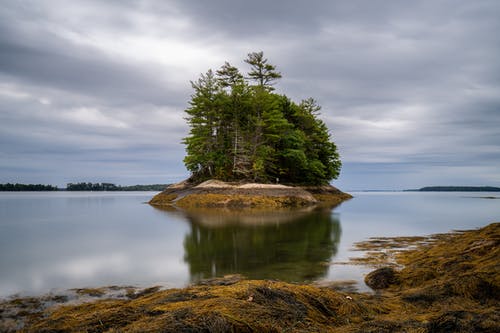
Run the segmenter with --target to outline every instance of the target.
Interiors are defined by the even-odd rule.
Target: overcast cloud
[[[184,148],[180,141],[188,131],[182,116],[191,92],[189,81],[210,68],[217,69],[226,60],[246,71],[243,60],[249,52],[262,50],[284,75],[276,89],[297,101],[313,96],[323,106],[322,115],[339,147],[344,166],[340,178],[333,183],[344,189],[400,189],[434,185],[500,185],[500,33],[500,2],[496,1],[304,1],[49,1],[4,0],[0,9],[0,182],[49,183],[64,186],[67,182],[88,181],[108,181],[120,184],[164,183],[182,179],[188,175],[183,165]]]

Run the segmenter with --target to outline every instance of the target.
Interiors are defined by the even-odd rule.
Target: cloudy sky
[[[109,181],[119,184],[166,183],[182,179],[188,175],[183,165],[184,148],[180,141],[188,132],[183,116],[191,91],[190,83],[209,68],[218,69],[226,60],[246,71],[243,60],[249,52],[263,50],[266,56],[284,74],[276,89],[297,101],[313,96],[322,106],[322,116],[339,148],[344,165],[340,178],[333,183],[344,189],[402,189],[433,185],[500,185],[500,2],[495,0],[411,1],[370,0],[364,1],[239,1],[223,0],[201,1],[127,1],[3,0],[0,9],[0,182],[44,183],[63,186],[68,182],[89,181],[96,182]]]

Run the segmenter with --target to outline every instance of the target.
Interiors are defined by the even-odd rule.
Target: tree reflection
[[[251,279],[277,279],[292,282],[299,282],[313,280],[326,276],[330,258],[336,254],[341,234],[341,229],[339,219],[331,213],[331,209],[316,209],[311,211],[302,211],[260,212],[254,213],[219,211],[215,213],[199,212],[189,212],[185,214],[191,223],[191,231],[186,236],[184,242],[185,254],[184,259],[189,266],[192,281],[237,273]]]

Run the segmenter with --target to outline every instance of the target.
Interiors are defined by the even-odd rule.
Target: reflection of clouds
[[[73,259],[69,262],[63,263],[59,263],[52,271],[56,274],[62,276],[66,276],[69,278],[81,278],[86,279],[94,277],[105,272],[106,274],[113,273],[125,273],[126,267],[130,267],[131,265],[130,259],[124,253],[115,253],[113,254],[107,254],[104,256],[98,256]]]
[[[37,292],[45,292],[54,288],[73,288],[91,286],[101,286],[113,284],[144,284],[163,283],[175,286],[182,286],[188,279],[188,271],[186,266],[182,261],[182,253],[169,254],[161,250],[156,256],[147,255],[149,254],[136,248],[131,248],[129,252],[107,254],[102,256],[97,254],[65,260],[61,260],[51,265],[41,265],[34,267],[29,267],[24,274],[30,278],[24,282],[19,280],[11,281],[5,281],[0,284],[2,295],[8,295],[19,291],[21,282],[23,284],[22,289]]]
[[[60,289],[109,285],[136,285],[145,286],[157,283],[178,287],[190,281],[187,266],[183,261],[184,252],[182,243],[188,227],[183,218],[168,218],[143,203],[151,197],[152,193],[133,194],[125,193],[62,193],[48,194],[17,194],[0,196],[0,207],[7,206],[5,218],[0,221],[1,230],[0,237],[0,297],[19,292],[31,293],[43,293],[55,288]]]
[[[182,213],[165,213],[143,204],[152,194],[133,195],[129,194],[65,193],[59,192],[49,194],[17,193],[0,195],[0,207],[3,215],[0,221],[0,297],[20,292],[30,294],[47,292],[53,288],[62,289],[111,285],[132,285],[149,286],[157,283],[177,288],[188,283],[192,274],[211,276],[213,271],[224,272],[233,269],[231,258],[222,258],[226,253],[239,255],[236,262],[238,270],[247,270],[248,276],[268,274],[275,278],[282,271],[291,279],[295,276],[311,276],[330,279],[355,279],[365,273],[356,269],[337,265],[329,267],[321,265],[331,257],[338,261],[346,261],[354,255],[350,250],[352,243],[373,236],[419,235],[480,227],[497,219],[500,212],[498,203],[494,200],[471,198],[460,193],[355,193],[355,199],[345,202],[332,213],[317,213],[317,221],[290,221],[277,227],[273,224],[263,225],[222,225],[216,228],[200,223],[191,225]],[[190,246],[188,257],[190,262],[184,262],[186,246]],[[244,255],[257,262],[246,265]],[[100,197],[107,196],[106,200],[87,198],[91,196]],[[235,243],[221,241],[228,238],[235,239]],[[240,252],[227,252],[226,247]],[[69,206],[67,201],[69,197],[73,198]],[[262,258],[268,258],[269,262],[263,262]],[[255,256],[249,255],[248,248]]]
[[[277,209],[247,208],[242,209],[220,208],[215,209],[211,208],[202,208],[180,209],[169,207],[156,206],[155,209],[165,212],[170,216],[175,217],[180,217],[207,227],[222,227],[230,225],[243,225],[252,226],[288,223],[293,222],[314,212],[321,209],[314,206],[299,208],[281,208]],[[330,208],[323,208],[328,212],[330,212]]]
[[[147,266],[147,270],[151,275],[153,277],[160,279],[177,280],[180,272],[187,280],[188,270],[186,264],[183,263],[180,257],[175,256],[170,258],[166,260],[158,258],[160,260],[154,262],[150,261]]]
[[[497,219],[500,213],[500,206],[493,200],[484,200],[464,197],[464,193],[451,192],[358,192],[353,194],[355,198],[342,204],[336,211],[341,215],[343,235],[334,262],[348,262],[349,258],[362,256],[360,252],[352,250],[352,244],[376,236],[384,237],[405,236],[417,236],[448,232],[453,229],[458,230],[472,229],[481,227]],[[327,279],[347,280],[352,279],[358,280],[361,288],[366,288],[361,277],[368,272],[364,267],[333,265],[330,270]]]

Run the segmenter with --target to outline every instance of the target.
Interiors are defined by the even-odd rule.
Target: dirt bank
[[[332,186],[288,186],[279,184],[237,183],[228,183],[214,180],[210,180],[196,185],[190,184],[186,181],[169,186],[166,190],[153,197],[149,203],[156,206],[174,206],[184,208],[219,208],[224,207],[235,208],[258,207],[283,208],[284,207],[301,207],[322,204],[335,205],[353,197],[348,194],[341,191]]]
[[[500,332],[500,223],[494,223],[482,229],[434,236],[414,249],[395,253],[396,263],[391,269],[386,268],[376,274],[380,288],[376,293],[341,292],[327,286],[299,285],[273,281],[244,280],[237,276],[207,281],[201,284],[182,289],[161,290],[152,288],[137,292],[131,292],[119,299],[105,299],[74,305],[62,305],[40,306],[42,298],[14,299],[0,303],[0,331],[18,330],[28,332],[285,332]],[[87,294],[99,295],[102,291],[82,290]]]

